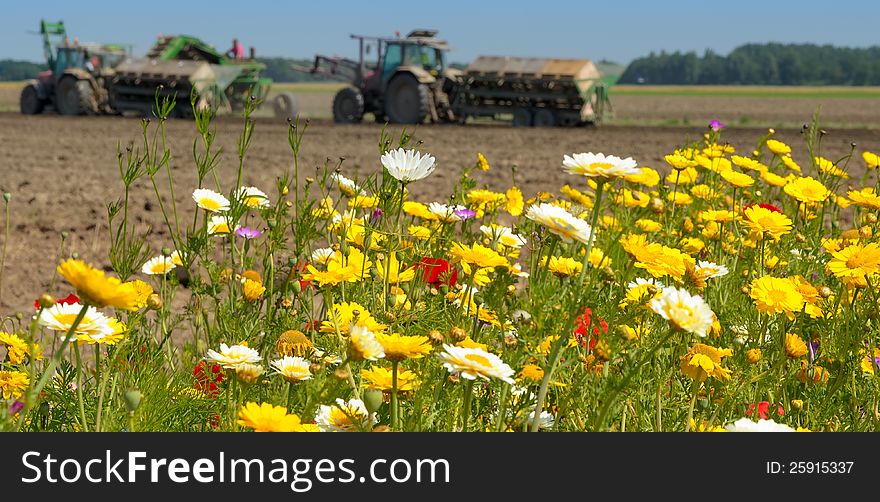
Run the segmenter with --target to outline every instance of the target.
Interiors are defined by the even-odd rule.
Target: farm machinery
[[[333,118],[338,123],[355,123],[361,121],[365,113],[372,113],[377,122],[416,124],[428,119],[433,122],[465,122],[470,116],[512,120],[514,126],[574,126],[600,122],[611,110],[608,93],[599,70],[590,60],[493,57],[481,56],[463,70],[448,67],[446,61],[447,43],[436,38],[437,32],[432,30],[414,30],[405,37],[389,38],[351,35],[359,44],[358,60],[317,55],[311,68],[293,67],[298,70],[306,71],[350,83],[336,94],[333,101]]]
[[[252,59],[238,60],[229,59],[208,44],[194,37],[179,35],[160,38],[145,58],[135,58],[120,45],[70,43],[63,22],[51,23],[40,21],[44,50],[49,69],[25,85],[20,98],[20,109],[23,114],[38,114],[49,104],[63,115],[83,115],[132,113],[149,116],[155,105],[156,98],[172,97],[185,104],[174,107],[175,116],[191,116],[192,110],[188,103],[191,95],[195,95],[198,107],[227,107],[234,111],[242,109],[251,95],[261,100],[267,97],[272,81],[260,75],[266,66]],[[295,101],[291,95],[280,93],[272,104],[277,116],[291,116],[295,114]]]

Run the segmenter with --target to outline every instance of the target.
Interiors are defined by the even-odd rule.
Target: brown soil
[[[11,193],[11,227],[0,300],[0,316],[30,309],[33,299],[49,287],[63,231],[68,232],[67,249],[98,265],[107,265],[108,233],[106,204],[122,194],[116,157],[117,146],[139,141],[140,125],[137,119],[113,117],[68,118],[51,115],[24,117],[16,113],[0,113],[0,190]],[[561,184],[574,181],[560,170],[562,155],[586,150],[633,157],[642,165],[661,166],[663,154],[704,132],[703,126],[674,128],[606,126],[582,129],[524,129],[501,126],[421,126],[417,132],[421,150],[436,155],[440,167],[429,179],[411,185],[414,198],[426,201],[445,199],[463,168],[474,164],[477,152],[482,152],[493,166],[489,173],[476,172],[479,182],[501,190],[510,186],[511,166],[518,166],[517,182],[529,196],[539,190],[556,191]],[[341,126],[324,121],[313,121],[307,132],[301,156],[301,176],[308,176],[327,162],[332,166],[343,156],[343,172],[352,177],[379,171],[378,142],[381,126],[373,124]],[[292,168],[292,155],[287,143],[287,123],[278,120],[260,119],[245,165],[244,184],[257,186],[273,196],[276,176]],[[197,178],[191,152],[195,129],[189,121],[170,121],[168,135],[173,156],[171,163],[177,202],[184,222],[192,217],[193,205],[190,195]],[[170,245],[151,185],[142,179],[130,197],[134,218],[144,229],[151,225],[154,250]],[[225,151],[218,173],[227,191],[237,172],[235,144],[241,129],[240,120],[225,118],[218,121],[218,144]],[[822,145],[828,157],[843,156],[853,141],[866,150],[880,151],[880,135],[866,130],[831,130]],[[749,151],[764,130],[732,129],[724,137],[740,150]],[[776,137],[797,147],[796,160],[806,162],[798,130],[779,130]],[[166,203],[171,201],[164,173],[159,188]],[[49,292],[64,295],[69,292],[56,283]]]

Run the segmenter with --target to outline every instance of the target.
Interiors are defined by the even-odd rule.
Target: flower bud
[[[377,412],[383,403],[383,391],[376,389],[368,389],[364,391],[362,396],[364,404],[367,410],[371,414]]]
[[[656,213],[663,213],[665,206],[663,200],[658,197],[655,197],[651,199],[650,209]]]
[[[510,348],[514,348],[517,346],[518,342],[517,337],[511,334],[508,334],[504,336],[503,342],[506,347]]]
[[[319,363],[311,363],[309,367],[310,372],[313,374],[317,373],[323,370],[323,365]]]
[[[863,221],[870,224],[877,223],[878,219],[875,213],[869,213],[865,215],[864,216]]]
[[[829,287],[825,286],[821,286],[818,290],[820,296],[825,299],[829,298],[833,293],[831,289]]]
[[[3,198],[6,203],[8,204],[10,201],[12,196],[10,192],[4,192],[3,194]]]
[[[39,304],[41,308],[46,309],[50,308],[55,305],[56,301],[52,296],[47,293],[43,293],[39,298]]]
[[[435,329],[428,332],[428,337],[433,345],[440,345],[445,341],[445,337],[443,335],[440,331]]]
[[[130,390],[125,392],[123,396],[124,403],[129,413],[134,413],[138,408],[142,398],[142,394],[137,390]]]
[[[334,375],[337,379],[344,380],[348,379],[348,377],[352,374],[347,369],[343,368],[338,368],[334,373]]]
[[[147,299],[147,307],[152,310],[157,310],[157,311],[161,309],[163,305],[163,300],[155,293],[150,295]]]
[[[237,379],[242,383],[246,385],[251,385],[255,383],[264,372],[264,368],[260,365],[247,363],[238,365],[235,370]]]
[[[871,227],[866,225],[859,228],[859,237],[867,239],[872,237],[872,231]]]
[[[803,401],[799,399],[795,399],[791,401],[791,404],[794,409],[799,410],[803,409],[803,405],[804,405]]]
[[[372,432],[393,432],[391,428],[389,426],[385,425],[377,425],[377,426],[373,428]]]
[[[761,350],[757,348],[747,350],[746,355],[747,361],[751,364],[757,364],[761,360],[762,354]]]
[[[284,186],[281,192],[281,196],[287,196],[289,193],[289,188],[286,186]]]
[[[460,342],[464,340],[468,336],[467,332],[463,329],[459,327],[453,327],[449,333],[451,339],[456,342]]]
[[[167,247],[163,247],[161,250],[161,252],[162,256],[166,257],[170,257],[172,255],[172,251],[171,249]]]

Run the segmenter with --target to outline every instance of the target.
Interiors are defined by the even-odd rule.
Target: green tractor
[[[356,123],[361,121],[365,113],[372,113],[378,122],[417,124],[425,121],[465,123],[470,117],[510,121],[515,126],[544,127],[568,127],[599,123],[611,113],[611,103],[601,73],[593,62],[587,59],[534,58],[482,56],[461,70],[448,67],[444,55],[449,49],[445,42],[436,38],[436,30],[413,30],[405,37],[386,38],[351,35],[359,44],[358,60],[317,55],[311,68],[294,65],[294,69],[322,75],[351,84],[338,91],[333,102],[333,118],[338,123]]]
[[[406,123],[420,123],[427,118],[433,121],[450,121],[455,118],[449,106],[447,93],[460,72],[447,66],[445,61],[446,43],[435,38],[436,30],[414,30],[404,38],[398,37],[392,38],[351,35],[359,44],[359,58],[355,60],[339,57],[316,55],[313,67],[307,68],[294,65],[294,69],[320,75],[351,83],[336,94],[333,103],[333,118],[338,123],[356,123],[361,121],[365,113],[372,113],[377,122]]]
[[[266,66],[252,59],[230,59],[219,53],[210,45],[194,37],[182,36],[161,37],[145,58],[133,58],[126,46],[118,45],[70,43],[63,22],[51,23],[41,21],[41,33],[49,69],[25,85],[20,98],[20,109],[23,114],[38,114],[51,105],[62,115],[121,114],[126,113],[147,116],[153,113],[157,96],[178,99],[173,115],[187,118],[193,114],[188,101],[195,95],[197,107],[211,106],[239,111],[252,96],[263,101],[268,95],[272,81],[260,75]],[[281,93],[273,100],[275,116],[292,118],[296,113],[296,103],[292,95]]]
[[[27,82],[20,95],[20,112],[29,115],[42,113],[47,106],[53,106],[61,115],[82,115],[114,112],[109,105],[107,85],[114,73],[113,68],[129,55],[127,48],[121,45],[70,43],[63,22],[50,23],[41,20],[40,33],[43,39],[44,53],[49,69],[40,73],[37,79]]]
[[[265,100],[268,96],[272,83],[272,79],[260,76],[267,67],[254,59],[253,50],[249,59],[235,59],[218,52],[214,47],[198,38],[186,35],[174,35],[170,36],[161,36],[147,54],[147,60],[164,61],[201,61],[215,66],[214,71],[217,79],[215,95],[227,104],[235,112],[243,109],[247,100],[253,96],[260,100]],[[287,93],[278,93],[272,103],[274,112],[277,117],[292,117],[298,112],[294,95]]]

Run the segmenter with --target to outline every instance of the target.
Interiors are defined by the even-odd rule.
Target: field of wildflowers
[[[442,167],[441,152],[425,153],[411,133],[383,131],[376,148],[376,174],[358,179],[329,164],[314,177],[300,176],[298,158],[309,124],[291,120],[288,137],[292,163],[272,187],[243,186],[242,180],[255,124],[247,108],[237,146],[238,178],[219,179],[212,110],[196,110],[192,165],[198,172],[197,187],[174,184],[164,123],[175,103],[158,103],[156,120],[142,122],[142,144],[117,152],[123,194],[109,205],[111,271],[100,270],[74,256],[57,256],[58,291],[36,292],[33,316],[5,316],[0,327],[0,429],[24,431],[745,431],[758,430],[873,431],[878,425],[878,299],[880,247],[877,243],[877,154],[855,149],[842,158],[823,158],[818,118],[803,129],[801,146],[776,141],[773,129],[755,140],[754,151],[738,152],[723,140],[724,125],[714,120],[699,141],[670,148],[663,167],[644,167],[625,153],[571,153],[560,160],[558,193],[532,193],[517,184],[516,171],[498,172],[477,152],[447,201],[412,200],[408,189]],[[136,181],[152,186],[167,229],[168,243],[157,251],[135,230],[128,195]],[[192,192],[193,218],[182,218],[173,192]],[[510,179],[503,193],[481,187],[487,177]],[[810,164],[796,164],[791,149],[807,149]],[[861,180],[848,175],[858,163]]]

